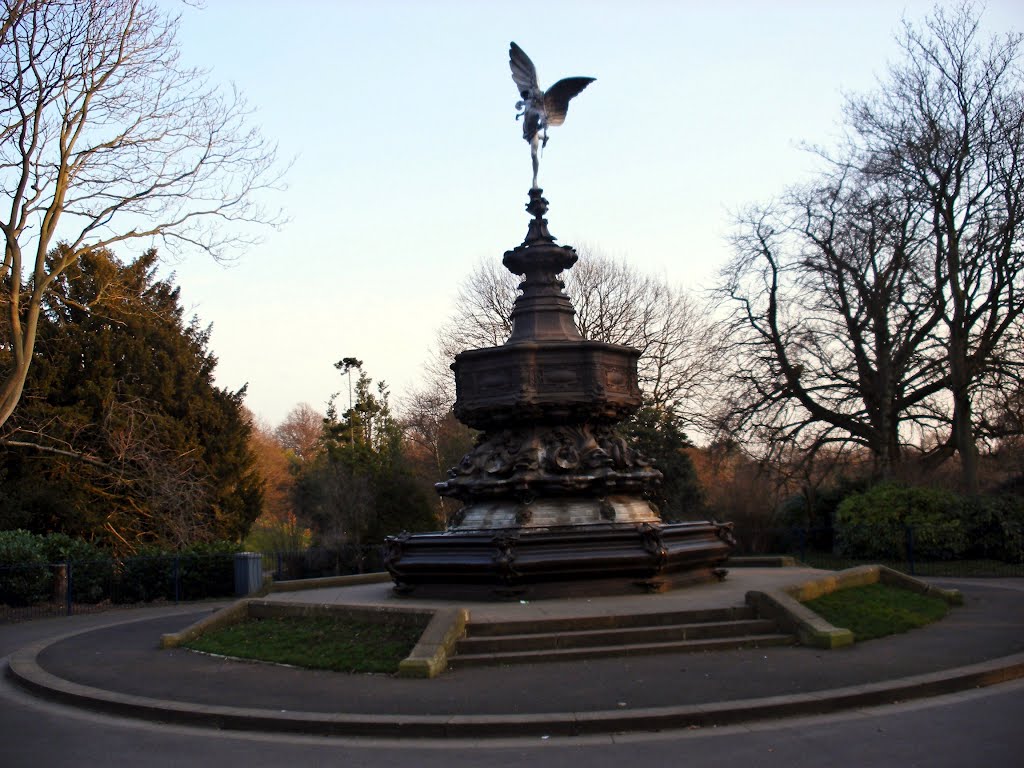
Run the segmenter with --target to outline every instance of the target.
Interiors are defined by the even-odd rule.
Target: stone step
[[[470,623],[467,627],[467,637],[474,637],[541,634],[595,630],[617,629],[735,621],[756,619],[756,614],[751,606],[733,606],[735,607],[705,609],[660,613],[643,613],[616,615],[597,615],[554,619],[497,621],[482,623]]]
[[[778,631],[774,621],[761,619],[748,620],[634,627],[609,629],[539,632],[493,636],[468,636],[457,643],[456,654],[474,654],[608,646],[640,645],[656,643],[769,634]]]
[[[457,654],[449,658],[449,667],[453,669],[477,666],[488,666],[566,661],[671,653],[729,650],[793,644],[796,640],[792,635],[773,633],[736,637],[597,647],[555,649],[497,653]]]

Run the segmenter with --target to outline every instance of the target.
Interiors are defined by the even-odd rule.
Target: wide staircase
[[[797,642],[794,636],[782,633],[773,621],[758,618],[751,607],[744,606],[668,613],[648,613],[522,621],[501,621],[467,624],[465,637],[457,642],[454,655],[449,657],[449,668],[589,659],[620,656],[721,650],[791,644]]]

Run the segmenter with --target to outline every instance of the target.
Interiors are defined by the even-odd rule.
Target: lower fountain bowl
[[[732,524],[705,521],[669,524],[653,523],[626,524],[616,523],[544,528],[506,527],[388,536],[385,546],[385,566],[394,580],[396,593],[414,596],[489,599],[620,594],[641,591],[659,591],[725,576],[721,566],[733,548]]]

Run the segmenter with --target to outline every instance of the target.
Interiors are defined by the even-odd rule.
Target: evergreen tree
[[[385,536],[406,530],[415,531],[431,530],[439,526],[433,512],[432,499],[425,494],[413,471],[399,422],[391,413],[388,389],[383,381],[374,387],[372,379],[361,368],[351,407],[342,414],[338,414],[335,396],[329,403],[324,426],[323,449],[312,462],[303,466],[297,486],[297,505],[303,518],[312,521],[319,545],[335,547],[345,544],[359,547],[382,542]]]
[[[62,531],[130,550],[142,542],[176,546],[212,539],[240,539],[260,510],[262,489],[248,442],[251,426],[242,406],[245,389],[230,393],[212,383],[216,359],[208,350],[209,329],[185,318],[177,286],[155,277],[156,252],[151,250],[126,265],[105,249],[84,254],[62,274],[44,304],[34,359],[22,404],[0,437],[0,466],[6,477],[0,496],[0,527],[19,525],[38,532]],[[63,258],[59,248],[50,258]]]
[[[680,521],[702,518],[703,496],[695,470],[687,450],[693,446],[683,430],[679,420],[671,411],[646,404],[620,426],[620,430],[633,441],[637,448],[664,476],[662,483],[652,495],[651,500],[658,508],[665,521]]]

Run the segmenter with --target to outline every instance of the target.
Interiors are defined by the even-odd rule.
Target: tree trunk
[[[28,371],[28,364],[31,354],[31,349],[29,356],[15,365],[8,378],[3,384],[0,394],[0,428],[8,421],[16,408],[21,398]]]
[[[954,392],[954,409],[952,422],[953,440],[961,458],[961,486],[964,493],[971,495],[977,494],[979,490],[978,463],[978,455],[972,423],[972,408],[969,396],[965,390]]]
[[[874,475],[876,480],[882,482],[890,480],[894,477],[896,468],[900,464],[901,452],[898,435],[895,429],[889,428],[881,437],[873,452]]]
[[[953,413],[951,423],[951,441],[961,457],[961,488],[964,493],[977,494],[979,487],[977,450],[972,421],[972,405],[969,393],[970,377],[967,368],[966,340],[962,334],[956,332],[959,326],[953,326],[949,346],[949,360],[951,385],[950,389],[953,400]]]

